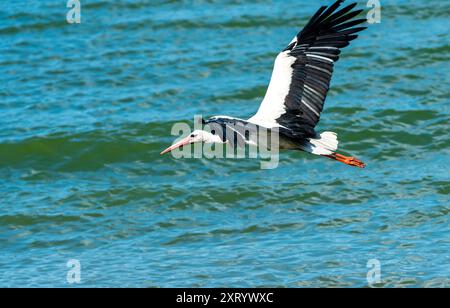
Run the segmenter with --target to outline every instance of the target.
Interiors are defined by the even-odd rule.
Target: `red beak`
[[[175,149],[179,148],[183,146],[191,143],[191,137],[189,136],[174,144],[165,150],[160,153],[160,155],[162,155],[172,151]]]

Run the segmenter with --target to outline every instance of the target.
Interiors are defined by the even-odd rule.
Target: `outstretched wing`
[[[319,121],[331,80],[334,64],[338,60],[341,49],[349,45],[349,42],[357,38],[356,33],[366,29],[366,27],[354,27],[366,21],[366,19],[353,19],[363,11],[361,10],[353,10],[357,3],[351,4],[340,10],[336,10],[344,0],[339,0],[329,7],[325,6],[320,8],[303,29],[285,49],[277,56],[270,84],[265,97],[257,113],[248,121],[268,127],[280,126],[283,131],[291,137],[301,139],[315,136],[314,128]]]

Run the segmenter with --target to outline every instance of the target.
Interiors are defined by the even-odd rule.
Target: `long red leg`
[[[361,168],[365,168],[366,165],[360,160],[356,158],[352,157],[345,156],[337,153],[334,153],[330,155],[323,155],[329,158],[343,163],[348,165]]]

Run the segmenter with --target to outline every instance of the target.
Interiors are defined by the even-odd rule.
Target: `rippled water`
[[[381,264],[382,286],[450,286],[449,171],[449,68],[450,52],[448,31],[449,1],[382,1],[382,24],[371,25],[344,53],[337,67],[319,130],[334,130],[340,135],[341,149],[362,159],[369,165],[363,171],[304,153],[283,153],[277,170],[260,170],[258,160],[178,160],[158,155],[175,138],[169,134],[173,124],[180,121],[192,124],[193,115],[226,114],[245,118],[255,113],[270,77],[273,59],[320,5],[318,1],[114,1],[82,0],[82,24],[67,24],[65,1],[1,1],[0,6],[0,193],[0,286],[66,286],[67,260],[78,259],[82,267],[82,286],[184,287],[189,286],[278,286],[297,287],[366,286],[367,260],[378,259]]]

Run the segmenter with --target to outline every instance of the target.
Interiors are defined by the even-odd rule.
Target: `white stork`
[[[252,142],[244,131],[264,129],[271,131],[276,130],[279,135],[279,148],[304,151],[317,155],[324,156],[351,166],[365,168],[365,163],[353,157],[349,157],[336,153],[338,142],[336,133],[330,132],[316,133],[314,129],[319,121],[331,80],[334,64],[338,60],[342,48],[348,46],[350,42],[358,37],[357,33],[367,28],[365,27],[354,27],[367,21],[364,19],[354,19],[364,10],[354,10],[356,3],[351,4],[337,11],[343,0],[338,0],[333,5],[321,7],[309,21],[304,28],[277,57],[275,63],[269,87],[257,113],[249,119],[245,120],[223,116],[215,116],[203,122],[213,128],[211,131],[197,130],[165,150],[160,154],[164,154],[180,147],[197,142],[212,143],[229,143],[235,146],[244,146]],[[226,130],[234,131],[233,138],[226,135]]]

